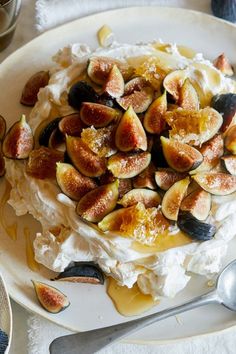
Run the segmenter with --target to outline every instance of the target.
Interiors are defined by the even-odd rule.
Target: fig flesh
[[[1,150],[0,151],[0,177],[4,176],[6,171],[5,166],[5,160]]]
[[[34,106],[37,101],[37,96],[40,89],[44,87],[49,84],[48,83],[50,78],[49,73],[48,71],[39,71],[29,78],[29,79],[26,83],[23,89],[20,101],[21,104],[28,106]]]
[[[236,155],[236,125],[234,125],[226,132],[225,139],[225,145],[226,149],[234,155]]]
[[[121,151],[126,152],[139,149],[146,151],[147,149],[147,138],[141,122],[139,118],[136,114],[131,105],[126,112],[125,112],[120,120],[116,130],[115,137],[115,143],[117,148]]]
[[[207,192],[201,189],[197,189],[184,198],[181,204],[180,209],[181,211],[185,211],[190,213],[192,215],[197,219],[203,221],[201,220],[205,220],[208,216],[211,208],[211,195]]]
[[[223,123],[221,127],[221,132],[225,132],[230,125],[236,113],[236,94],[234,93],[227,93],[225,94],[221,94],[215,95],[212,99],[211,106],[217,111],[223,115]]]
[[[135,153],[124,153],[120,152],[110,157],[108,161],[108,169],[112,172],[115,177],[120,178],[131,178],[136,176],[146,168],[149,164],[151,160],[151,154],[147,152]]]
[[[179,99],[180,90],[184,83],[187,77],[187,71],[185,70],[177,70],[173,71],[167,75],[166,76],[163,82],[163,85],[167,92],[172,95],[175,101],[178,101]]]
[[[166,90],[163,95],[159,97],[155,100],[152,103],[149,107],[145,114],[143,124],[146,131],[152,134],[159,134],[165,129],[166,123],[164,118],[164,114],[167,109],[167,107]]]
[[[206,191],[214,195],[227,195],[232,193],[236,191],[236,176],[224,173],[204,172],[196,174],[192,177],[199,185],[202,188]]]
[[[39,135],[38,141],[41,146],[48,146],[50,137],[54,130],[58,128],[59,123],[61,119],[61,117],[57,117],[51,121],[45,126],[44,126]]]
[[[223,165],[230,174],[236,176],[236,155],[227,155],[221,158]]]
[[[87,193],[97,187],[97,185],[95,181],[89,177],[84,176],[79,172],[71,165],[66,163],[60,163],[60,161],[57,165],[56,172],[56,176],[57,182],[63,193],[70,197],[72,199],[76,201],[78,201]]]
[[[203,161],[203,157],[201,153],[197,150],[191,146],[174,140],[171,140],[162,136],[161,141],[164,155],[170,167],[179,172],[184,172],[189,171],[198,167]]]
[[[34,281],[32,280],[37,297],[42,307],[49,312],[55,314],[61,312],[61,311],[66,309],[70,304],[70,303],[66,295],[54,287],[50,286],[47,284],[38,281]]]
[[[5,157],[12,159],[26,159],[29,155],[33,148],[34,144],[34,139],[32,131],[29,125],[26,121],[24,114],[21,118],[18,122],[14,123],[8,131],[3,141],[2,146],[2,151]]]
[[[224,75],[229,76],[233,76],[234,74],[233,68],[230,64],[230,63],[228,59],[223,52],[222,54],[217,57],[213,62],[213,65],[223,73]]]
[[[170,220],[177,221],[180,206],[185,195],[190,182],[189,178],[188,177],[175,183],[167,190],[163,198],[162,203],[162,212],[166,218]]]
[[[147,110],[151,103],[152,103],[153,97],[153,91],[151,87],[144,87],[142,90],[138,91],[134,91],[133,93],[129,94],[117,99],[117,103],[124,109],[127,110],[131,105],[136,113],[141,113]]]
[[[123,77],[121,73],[116,65],[114,65],[108,75],[107,79],[104,84],[103,87],[103,94],[108,96],[109,97],[118,98],[122,96],[124,92],[124,81]]]
[[[140,202],[147,208],[153,207],[157,207],[160,204],[161,200],[160,195],[155,191],[150,190],[146,189],[140,189],[142,188],[138,189],[133,189],[131,190],[122,197],[118,202],[118,204],[120,204],[124,207],[128,207],[136,204]]]
[[[58,127],[62,134],[66,135],[75,136],[80,136],[83,128],[84,128],[84,125],[80,118],[80,117],[79,113],[74,113],[69,115],[68,115],[61,118],[59,122]]]
[[[66,136],[66,144],[67,152],[74,166],[84,175],[90,177],[96,177],[100,176],[105,172],[106,168],[106,163],[105,159],[98,156],[90,149],[86,143],[84,143],[82,139],[77,137]]]
[[[65,281],[79,283],[101,284],[104,284],[104,276],[100,268],[95,264],[91,262],[73,262],[75,263],[70,266],[69,266],[55,278],[53,280],[61,281]]]
[[[148,188],[153,190],[156,189],[155,179],[154,177],[155,167],[153,163],[151,162],[146,169],[142,171],[139,175],[133,178],[133,184],[134,188]]]
[[[140,91],[145,87],[150,87],[150,85],[145,79],[145,78],[139,76],[137,77],[136,77],[127,82],[125,85],[124,95],[129,95],[135,92],[136,91]]]
[[[0,115],[0,141],[3,140],[4,137],[6,132],[6,122],[3,116]]]
[[[155,180],[158,187],[165,191],[166,191],[175,183],[185,178],[187,175],[188,174],[184,173],[177,172],[168,168],[160,168],[162,169],[157,169],[159,170],[155,172]]]
[[[68,96],[68,102],[70,106],[78,110],[80,109],[82,102],[97,102],[99,97],[95,91],[92,86],[91,86],[85,81],[78,81],[78,82],[72,85],[69,91]]]
[[[96,223],[103,219],[105,215],[109,213],[115,208],[118,198],[118,193],[119,195],[118,188],[119,183],[117,179],[115,182],[105,185],[100,186],[89,192],[83,196],[80,200],[77,205],[77,209],[76,210],[79,215],[87,221]]]
[[[120,116],[120,112],[114,109],[101,104],[95,103],[83,102],[80,111],[81,120],[87,125],[90,126],[94,126],[95,128],[99,128],[104,127],[111,123],[113,121],[114,121],[118,120]]]
[[[179,98],[178,102],[179,106],[186,110],[199,110],[199,100],[198,95],[195,89],[189,80],[190,79],[186,79],[184,82],[183,86],[180,88],[179,93]]]

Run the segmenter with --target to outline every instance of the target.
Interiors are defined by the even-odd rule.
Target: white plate
[[[69,43],[78,42],[83,42],[95,47],[97,46],[96,33],[99,28],[106,23],[114,30],[118,41],[131,43],[161,38],[165,41],[188,45],[198,51],[202,52],[211,59],[223,52],[227,53],[231,61],[235,64],[236,56],[236,26],[204,14],[180,9],[174,9],[151,7],[140,7],[110,11],[78,20],[43,34],[17,51],[0,65],[0,114],[6,117],[9,124],[18,119],[21,113],[28,115],[29,109],[20,105],[19,100],[22,88],[28,77],[36,71],[47,67],[51,64],[50,57],[61,47]],[[65,311],[56,315],[49,314],[38,305],[30,279],[35,279],[47,282],[50,274],[44,269],[40,274],[30,271],[26,265],[25,250],[25,239],[23,233],[24,224],[30,227],[32,236],[39,226],[30,216],[18,217],[18,236],[17,241],[12,241],[2,230],[0,238],[0,261],[3,274],[6,280],[11,297],[23,306],[60,325],[76,331],[81,331],[110,325],[128,320],[117,313],[110,299],[106,294],[105,287],[82,284],[74,284],[62,283],[57,286],[68,295],[71,301],[71,306]],[[211,305],[205,308],[194,310],[188,313],[178,316],[178,320],[174,317],[147,328],[132,336],[129,340],[142,341],[168,341],[222,330],[236,324],[236,314],[218,306]],[[196,276],[184,291],[173,300],[163,300],[160,305],[151,311],[152,312],[178,304],[208,290],[206,286],[206,279]],[[226,259],[225,263],[233,259],[233,251],[236,245],[235,240]],[[8,206],[7,210],[9,223],[15,219],[14,213]],[[4,187],[2,181],[0,187]]]

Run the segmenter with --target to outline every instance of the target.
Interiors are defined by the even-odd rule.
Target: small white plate
[[[227,54],[231,62],[235,65],[236,55],[236,26],[208,15],[181,9],[150,7],[137,7],[106,12],[78,20],[43,34],[14,53],[0,65],[0,112],[7,120],[9,125],[18,119],[22,113],[29,114],[29,109],[20,105],[19,100],[23,86],[30,75],[51,65],[50,57],[60,48],[70,43],[81,42],[97,47],[96,32],[102,25],[107,24],[112,28],[118,41],[132,43],[160,38],[167,42],[176,42],[180,44],[189,46],[211,59],[223,52]],[[39,306],[30,279],[47,282],[50,277],[49,272],[42,267],[40,274],[30,271],[26,264],[25,238],[23,232],[24,226],[29,226],[32,236],[39,228],[39,224],[29,216],[20,217],[16,218],[14,213],[9,206],[6,212],[8,225],[18,220],[18,232],[17,241],[12,241],[2,229],[0,240],[0,263],[11,297],[24,307],[49,319],[60,325],[76,331],[86,330],[110,325],[130,320],[121,316],[115,309],[110,299],[106,294],[105,287],[82,284],[61,283],[56,285],[70,298],[71,306],[62,313],[55,315],[46,312]],[[228,328],[236,324],[236,314],[219,306],[210,305],[204,308],[191,311],[175,318],[168,319],[145,329],[133,335],[130,340],[138,342],[167,341],[210,333]],[[176,305],[209,290],[206,285],[206,279],[197,275],[188,285],[186,289],[173,300],[164,299],[151,313],[167,307]],[[234,251],[236,246],[236,241],[232,241],[225,264],[235,257]],[[2,179],[0,186],[4,191],[4,183]]]

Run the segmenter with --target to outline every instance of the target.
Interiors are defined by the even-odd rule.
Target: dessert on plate
[[[29,213],[42,224],[42,230],[36,234],[34,242],[35,260],[56,272],[62,272],[74,262],[84,262],[91,261],[99,265],[104,274],[115,279],[119,285],[131,288],[135,285],[145,294],[151,294],[154,300],[162,296],[173,297],[185,287],[194,273],[210,278],[219,272],[222,260],[227,251],[228,243],[235,235],[236,225],[236,127],[235,123],[236,101],[236,82],[229,77],[234,73],[224,53],[213,63],[186,47],[156,41],[145,44],[122,44],[114,42],[108,47],[94,50],[83,44],[74,44],[61,49],[53,58],[54,64],[49,72],[41,71],[30,79],[23,90],[21,103],[34,106],[27,120],[24,116],[6,133],[2,146],[6,167],[6,177],[12,186],[9,202],[19,216]]]

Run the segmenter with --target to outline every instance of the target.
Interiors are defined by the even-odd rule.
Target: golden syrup
[[[139,315],[147,311],[160,302],[158,301],[154,301],[151,295],[146,295],[141,292],[136,284],[130,289],[125,286],[121,286],[117,284],[116,279],[115,281],[112,277],[108,278],[108,283],[107,292],[109,296],[112,300],[117,310],[121,315],[126,316],[132,316]]]
[[[35,272],[39,271],[40,268],[38,263],[35,259],[35,256],[32,242],[30,234],[30,231],[28,227],[26,227],[25,226],[24,231],[26,246],[26,254],[27,264],[29,268],[30,269]]]
[[[8,200],[10,195],[11,187],[10,183],[6,181],[5,184],[5,190],[0,203],[0,222],[3,228],[7,234],[11,239],[15,241],[17,238],[17,222],[15,222],[9,225],[7,224],[5,215],[4,210],[5,210],[5,206]]]

